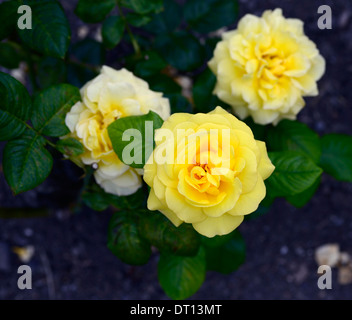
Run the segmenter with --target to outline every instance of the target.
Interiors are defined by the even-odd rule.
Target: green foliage
[[[25,87],[18,81],[9,75],[4,73],[0,72],[0,140],[9,140],[20,136],[26,128],[26,121],[30,118],[31,112],[31,99]]]
[[[163,74],[158,74],[160,75],[155,75],[147,78],[149,85],[151,89],[158,92],[162,92],[166,94],[180,94],[182,89],[181,86],[168,76]]]
[[[321,149],[320,142],[318,134],[309,128],[304,124],[297,121],[283,120],[275,127],[271,127],[269,131],[267,140],[268,146],[271,151],[283,151],[287,150],[296,151],[301,153],[312,159],[314,162],[318,164],[320,159],[321,153]]]
[[[134,10],[136,13],[141,14],[146,14],[154,12],[156,13],[160,12],[163,8],[163,0],[121,0],[121,5],[124,7]]]
[[[173,33],[179,26],[182,20],[182,14],[183,8],[178,4],[177,4],[175,0],[164,0],[164,11],[161,13],[153,15],[150,23],[145,26],[146,30],[154,34],[158,34]]]
[[[251,117],[249,117],[244,120],[244,121],[251,129],[256,140],[265,141],[267,141],[267,127],[263,125],[256,124]]]
[[[235,231],[227,235],[223,236],[216,236],[213,238],[209,238],[203,237],[202,240],[206,253],[206,258],[207,270],[217,271],[224,274],[228,274],[238,269],[240,265],[244,264],[245,258],[245,253],[246,249],[244,240],[241,235],[239,231],[235,230]]]
[[[84,152],[84,148],[82,144],[77,140],[73,138],[67,138],[59,140],[56,144],[56,149],[62,153],[70,157],[75,157],[80,155]]]
[[[13,31],[15,29],[17,17],[17,13],[18,5],[17,1],[9,0],[11,1],[7,1],[0,3],[0,19],[1,23],[0,34],[0,41],[9,36]]]
[[[191,113],[192,111],[192,106],[188,100],[183,96],[181,94],[173,93],[172,94],[168,94],[165,96],[169,99],[171,108],[171,113],[176,113],[180,112],[187,113]]]
[[[321,180],[320,176],[314,183],[313,185],[304,191],[296,195],[286,197],[286,200],[293,205],[298,208],[300,208],[306,205],[311,199],[314,195],[320,185],[321,181]]]
[[[120,259],[126,263],[134,265],[142,265],[148,262],[151,252],[150,244],[141,237],[138,228],[138,223],[139,217],[137,213],[133,211],[124,211],[124,210],[114,214],[109,224],[108,239],[108,248]]]
[[[190,257],[185,257],[167,253],[161,253],[158,268],[158,277],[161,285],[165,292],[170,298],[178,300],[187,298],[194,294],[200,287],[204,281],[206,272],[205,250],[201,247],[196,256]]]
[[[79,0],[75,12],[82,20],[88,23],[95,23],[103,21],[104,19],[115,6],[116,4],[116,0],[98,0],[100,1],[92,0]]]
[[[65,124],[65,116],[75,103],[81,99],[79,90],[75,87],[67,84],[61,84],[59,85],[53,86],[43,91],[35,97],[33,107],[33,113],[31,119],[34,129],[46,136],[59,137],[69,133],[69,131]]]
[[[321,141],[322,145],[322,155],[320,160],[320,164],[324,170],[338,180],[352,182],[352,137],[347,135],[339,134],[329,134],[322,137]]]
[[[167,63],[161,58],[159,54],[153,51],[149,51],[151,52],[146,52],[144,55],[144,59],[136,64],[135,70],[135,74],[143,78],[152,76],[157,74],[163,69],[167,66]]]
[[[68,22],[64,12],[59,2],[52,0],[24,0],[23,3],[29,5],[32,10],[32,29],[19,30],[19,34],[23,42],[31,48],[45,55],[60,58],[64,58],[69,44],[71,34]]]
[[[215,49],[217,44],[221,39],[220,37],[211,37],[205,40],[205,49],[206,61],[210,60],[213,56],[214,52]]]
[[[73,45],[70,50],[70,56],[71,60],[68,66],[67,75],[67,79],[69,83],[73,85],[78,87],[82,87],[85,83],[93,78],[97,75],[100,68],[104,63],[105,59],[105,51],[102,44],[92,39],[87,38]]]
[[[120,160],[134,168],[143,168],[154,148],[154,131],[159,128],[160,128],[163,122],[159,115],[152,111],[150,111],[147,115],[137,116],[131,116],[118,119],[108,126],[108,132],[115,152],[118,156]],[[147,122],[150,126],[146,127]],[[151,133],[148,129],[152,129]],[[131,137],[134,140],[131,142]]]
[[[235,0],[187,0],[184,10],[185,19],[189,24],[191,28],[198,32],[203,33],[207,33],[232,24],[236,21],[238,13],[238,2]]]
[[[23,56],[22,52],[20,50],[19,46],[12,42],[1,42],[0,45],[0,65],[4,67],[9,69],[13,69],[18,68]]]
[[[193,89],[193,93],[194,103],[196,108],[198,112],[203,112],[205,113],[210,111],[218,105],[218,101],[217,97],[213,95],[213,91],[216,83],[216,78],[209,68],[204,71],[198,76],[194,84]]]
[[[124,33],[125,27],[125,23],[123,19],[119,16],[109,16],[104,22],[102,26],[102,34],[103,42],[106,47],[110,49],[115,47],[121,40]]]
[[[38,62],[37,67],[37,74],[36,81],[41,89],[45,89],[52,85],[63,83],[66,81],[67,71],[66,65],[64,61],[60,59],[49,57],[45,57]]]
[[[268,193],[279,197],[282,196],[293,196],[301,193],[305,191],[313,185],[322,173],[322,169],[316,165],[313,161],[298,152],[290,151],[286,151],[282,152],[269,152],[269,156],[276,169],[266,182],[268,189]]]
[[[142,214],[140,228],[141,235],[162,252],[167,252],[184,256],[194,256],[198,251],[200,243],[199,235],[198,234],[191,225],[183,223],[179,227],[175,227],[161,212],[150,212],[146,210]]]
[[[191,35],[184,32],[178,32],[170,34],[164,35],[160,35],[156,40],[155,46],[158,51],[163,58],[172,66],[177,69],[181,71],[190,71],[198,67],[203,63],[204,53],[204,49],[196,38]]]
[[[45,139],[31,131],[27,130],[23,135],[16,139],[8,142],[4,150],[3,159],[3,163],[4,175],[14,194],[18,194],[32,189],[42,183],[48,176],[51,171],[53,163],[52,155],[44,148],[45,143]]]
[[[86,187],[82,194],[82,199],[84,204],[90,208],[96,211],[104,211],[110,206],[114,207],[121,210],[129,210],[134,211],[141,208],[145,206],[146,201],[145,196],[143,189],[140,189],[135,193],[129,196],[118,196],[104,192],[104,190],[97,185],[93,184]]]
[[[131,12],[126,15],[126,18],[129,24],[135,27],[141,27],[147,24],[152,20],[150,16],[142,15],[135,13]]]
[[[254,212],[250,214],[245,216],[245,220],[253,220],[262,216],[263,216],[270,211],[270,207],[265,206],[262,201],[261,205],[259,205],[258,209]]]
[[[85,205],[95,211],[103,211],[109,208],[110,204],[110,202],[108,198],[104,193],[92,192],[84,192],[82,195],[82,200]]]

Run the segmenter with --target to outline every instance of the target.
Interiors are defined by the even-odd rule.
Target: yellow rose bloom
[[[297,19],[287,19],[283,17],[281,8],[273,11],[265,11],[261,17],[247,14],[238,22],[238,29],[224,33],[214,52],[214,56],[209,63],[209,67],[217,77],[217,82],[214,92],[221,100],[232,106],[235,113],[242,119],[250,115],[256,123],[264,125],[270,123],[277,124],[282,118],[295,119],[297,114],[306,105],[302,97],[309,96],[314,96],[318,95],[317,82],[325,72],[325,61],[314,44],[304,33],[302,21]]]
[[[207,114],[194,114],[178,113],[171,116],[155,134],[156,146],[144,168],[144,180],[151,188],[148,200],[148,210],[159,210],[177,226],[184,222],[192,224],[196,231],[208,237],[227,234],[237,228],[246,215],[256,210],[266,194],[266,189],[263,181],[270,176],[274,168],[267,154],[265,143],[254,139],[251,129],[244,123],[220,107]]]
[[[66,124],[71,132],[71,136],[77,139],[83,144],[86,152],[79,157],[79,163],[86,165],[97,164],[98,168],[94,173],[95,180],[106,192],[120,196],[133,194],[142,185],[141,172],[124,164],[113,151],[112,145],[106,128],[117,119],[128,116],[146,114],[151,110],[159,114],[164,120],[170,116],[170,109],[169,100],[162,97],[162,93],[158,93],[150,90],[148,84],[125,69],[118,71],[103,65],[100,75],[85,85],[81,90],[82,101],[75,104],[66,116]]]

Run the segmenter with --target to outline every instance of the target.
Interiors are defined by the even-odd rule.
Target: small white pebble
[[[81,26],[80,28],[79,26],[78,33],[78,37],[81,39],[85,38],[88,34],[89,32],[89,28],[86,26]]]
[[[282,255],[286,255],[287,254],[289,250],[287,246],[282,246],[280,249],[280,254]]]
[[[101,43],[103,40],[102,41],[102,36],[101,27],[98,27],[94,35],[94,38],[96,41]]]
[[[29,228],[25,228],[24,231],[24,235],[27,237],[31,237],[33,234],[33,230]]]
[[[315,250],[315,259],[318,265],[327,265],[331,267],[335,267],[339,261],[340,256],[340,252],[339,245],[337,244],[326,244],[319,247]]]
[[[340,259],[339,257],[340,263],[340,264],[345,265],[349,264],[351,260],[351,259],[350,255],[346,252],[341,252],[340,255]]]

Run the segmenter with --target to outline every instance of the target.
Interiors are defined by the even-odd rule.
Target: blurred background
[[[128,266],[118,260],[106,247],[108,221],[111,216],[110,212],[99,213],[86,209],[79,213],[73,214],[70,206],[74,201],[81,183],[79,178],[82,172],[72,164],[59,158],[54,162],[54,170],[48,180],[36,189],[14,197],[6,183],[0,166],[0,247],[0,299],[167,299],[157,281],[157,252],[153,256],[149,263],[141,267]],[[247,256],[245,264],[236,272],[228,276],[209,272],[203,287],[191,298],[196,299],[352,299],[352,269],[341,266],[332,269],[332,290],[320,290],[317,286],[317,271],[316,252],[319,247],[327,245],[328,258],[334,259],[338,246],[340,251],[352,255],[352,184],[339,182],[324,174],[320,188],[309,204],[301,209],[296,209],[282,200],[276,201],[270,211],[262,217],[243,223],[239,228],[247,244]],[[298,118],[322,135],[331,132],[352,134],[352,1],[304,0],[240,0],[240,17],[248,13],[261,15],[264,10],[281,7],[285,16],[304,20],[306,35],[315,42],[327,63],[326,72],[319,84],[320,95],[306,100],[307,104]],[[61,0],[71,26],[73,43],[88,37],[100,41],[99,25],[88,25],[79,20],[74,13],[77,0]],[[20,291],[17,287],[17,268],[23,263],[31,265],[33,273],[33,289]],[[320,16],[317,12],[320,5],[329,5],[332,10],[332,30],[320,30],[316,24]],[[107,64],[116,67],[122,67],[117,62],[117,57],[131,50],[129,44],[122,43],[107,54]],[[12,75],[24,81],[22,70],[12,70]],[[0,143],[1,157],[4,143]],[[31,218],[22,218],[27,215],[38,216]],[[6,218],[14,215],[19,218]]]

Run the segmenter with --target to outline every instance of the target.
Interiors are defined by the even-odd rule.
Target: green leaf
[[[273,173],[268,180],[265,181],[268,189],[268,193],[278,197],[283,196],[289,196],[296,195],[303,192],[312,186],[321,175],[322,173],[322,169],[316,165],[313,161],[300,153],[292,151],[287,151],[283,152],[269,152],[269,156],[274,166],[276,167]]]
[[[142,265],[148,262],[151,252],[150,244],[140,237],[138,230],[138,217],[134,211],[121,211],[114,214],[109,224],[108,241],[108,248],[121,260],[126,263],[134,265]]]
[[[77,63],[81,63],[85,64],[89,66],[93,66],[100,67],[104,63],[105,59],[105,51],[101,43],[89,38],[83,40],[74,44],[70,51],[71,58]]]
[[[75,157],[81,155],[85,150],[83,145],[77,140],[73,138],[65,138],[67,139],[62,139],[57,142],[56,144],[56,148],[62,153],[70,157]]]
[[[151,212],[146,210],[142,212],[140,227],[140,234],[162,252],[169,252],[177,255],[190,256],[194,256],[198,251],[200,243],[199,235],[190,224],[183,223],[179,227],[175,227],[161,212]]]
[[[81,99],[79,89],[69,84],[62,84],[53,86],[43,91],[35,97],[33,108],[33,112],[31,120],[34,128],[39,132],[40,132],[44,135],[55,137],[59,137],[69,133],[69,131],[65,124],[65,118],[67,113],[75,103]]]
[[[256,211],[250,214],[245,216],[245,220],[253,220],[260,217],[264,215],[270,211],[270,207],[265,206],[261,203]]]
[[[110,205],[105,196],[99,193],[89,192],[84,192],[82,195],[82,199],[84,204],[95,211],[103,211],[107,209]]]
[[[144,55],[144,60],[137,63],[135,69],[135,74],[140,77],[144,77],[143,78],[152,76],[158,73],[167,66],[167,64],[160,56],[160,55],[153,51],[149,51],[151,52],[146,52]]]
[[[208,248],[217,248],[223,246],[233,238],[233,232],[225,235],[218,235],[211,238],[209,238],[205,236],[201,236],[201,241],[204,246]]]
[[[31,48],[45,55],[51,56],[59,58],[64,58],[70,41],[70,27],[61,5],[57,1],[51,0],[24,0],[23,3],[30,6],[32,10],[32,29],[19,30],[19,34],[23,42]]]
[[[31,99],[25,87],[18,81],[9,75],[5,73],[0,72],[0,140],[9,140],[20,136],[26,128],[26,122],[29,118],[31,114]]]
[[[0,65],[8,69],[14,69],[19,67],[19,63],[20,63],[23,57],[20,51],[18,46],[14,43],[10,42],[1,42],[0,45]]]
[[[301,122],[288,120],[282,120],[276,127],[272,127],[269,129],[267,141],[269,150],[274,151],[283,151],[288,150],[300,152],[310,158],[316,163],[318,163],[321,156],[321,148],[319,136],[312,130],[307,126]]]
[[[245,242],[238,230],[233,231],[223,244],[215,245],[210,241],[204,241],[205,246],[206,256],[207,270],[217,271],[224,274],[228,274],[238,269],[240,265],[244,264],[246,249]],[[216,239],[214,240],[219,242],[221,241]],[[211,242],[211,245],[207,244]]]
[[[69,83],[77,87],[81,87],[96,76],[98,75],[98,71],[104,63],[105,59],[105,51],[102,44],[92,39],[87,38],[73,45],[70,51],[71,62],[68,66],[67,79]]]
[[[214,51],[219,41],[220,42],[222,39],[219,37],[212,37],[205,40],[205,53],[206,59],[207,61],[211,59],[214,55]]]
[[[148,194],[146,189],[140,188],[134,194],[127,196],[122,196],[120,197],[109,194],[110,199],[110,203],[117,208],[124,209],[134,210],[139,209],[146,206],[147,200],[147,196]]]
[[[111,205],[115,207],[115,208],[134,211],[146,205],[146,200],[147,192],[144,191],[143,188],[138,189],[134,194],[127,196],[119,196],[107,193],[99,186],[95,184],[87,188],[86,192],[99,194],[99,196],[104,200],[100,200],[101,202],[105,201],[106,205]],[[89,206],[88,202],[85,204]]]
[[[19,5],[17,1],[11,1],[13,0],[9,1],[1,2],[0,7],[0,19],[1,23],[0,34],[0,41],[9,36],[15,28],[17,21],[18,17],[17,13],[18,7]]]
[[[13,192],[16,194],[27,191],[36,187],[40,184],[47,178],[51,171],[53,163],[52,155],[44,148],[45,143],[45,139],[31,131],[26,131],[22,136],[7,143],[4,150],[3,161],[3,168],[5,177]]]
[[[140,116],[131,116],[118,119],[108,126],[108,133],[112,143],[114,151],[123,162],[128,165],[135,168],[143,168],[154,148],[154,131],[162,126],[163,122],[159,115],[152,111],[151,110],[148,114]],[[145,126],[148,122],[148,127]],[[131,137],[134,140],[131,142]],[[149,130],[153,130],[150,133]]]
[[[286,197],[286,199],[289,203],[298,208],[301,208],[305,206],[311,199],[314,195],[320,185],[321,181],[321,178],[319,177],[312,186],[307,189],[303,192],[293,196]]]
[[[184,9],[184,13],[185,19],[188,22],[192,29],[201,33],[207,33],[221,28],[221,27],[230,25],[234,23],[238,15],[238,0],[188,0],[185,5]]]
[[[149,23],[152,19],[150,16],[142,15],[131,12],[126,15],[126,17],[127,23],[135,27],[141,27]]]
[[[171,113],[176,113],[180,112],[187,113],[192,113],[192,107],[190,103],[185,97],[180,94],[176,94],[178,93],[174,94],[166,94],[166,97],[169,98],[171,109]]]
[[[166,253],[162,253],[158,264],[158,276],[161,286],[165,292],[170,298],[178,300],[185,299],[196,293],[201,286],[205,279],[206,269],[205,253],[203,248],[200,248],[197,255],[193,257],[184,257]]]
[[[37,77],[37,81],[39,85],[43,90],[53,85],[65,82],[66,78],[67,71],[66,69],[66,65],[64,61],[60,59],[50,57],[46,57],[41,60],[38,63]]]
[[[181,89],[182,90],[181,86],[177,83],[171,78],[170,77],[163,74],[158,74],[160,75],[155,75],[147,78],[147,81],[151,89],[158,92],[162,92],[168,94],[181,93]]]
[[[146,14],[152,12],[160,12],[163,8],[163,0],[121,0],[121,5],[124,7],[134,10],[136,13],[141,14]]]
[[[156,34],[169,33],[173,33],[177,29],[180,24],[182,20],[182,7],[177,3],[173,0],[164,0],[164,11],[158,14],[153,15],[150,23],[145,26],[145,29],[150,32]]]
[[[267,130],[268,126],[260,125],[254,122],[252,118],[253,117],[247,117],[244,121],[251,129],[256,140],[267,141]]]
[[[213,95],[213,91],[216,83],[216,77],[208,67],[204,72],[199,75],[194,84],[193,89],[193,97],[195,106],[198,112],[208,112],[212,110],[219,105],[217,97]]]
[[[329,174],[338,180],[343,181],[352,182],[352,137],[347,135],[341,134],[328,134],[323,136],[321,140],[322,146],[322,155],[320,161],[320,163],[325,172]]]
[[[80,18],[85,22],[90,23],[95,23],[103,21],[110,11],[114,8],[116,4],[116,0],[79,0],[79,1],[75,10],[76,15]]]
[[[121,17],[117,16],[109,16],[104,22],[102,28],[102,34],[103,42],[106,47],[110,49],[114,48],[121,40],[124,32],[125,30],[125,23],[123,19]]]
[[[155,46],[158,51],[163,58],[172,66],[181,71],[190,71],[195,69],[203,63],[204,53],[203,47],[202,47],[197,39],[191,35],[183,32],[171,33],[173,34],[163,35],[159,36],[156,40]]]
[[[128,210],[135,211],[135,210],[145,206],[146,198],[146,193],[143,192],[143,189],[140,189],[135,193],[129,196],[119,196],[107,193],[99,186],[95,183],[88,186],[84,191],[82,195],[82,199],[84,204],[92,209],[96,211],[101,211],[106,210],[109,206],[113,206],[121,210]]]

